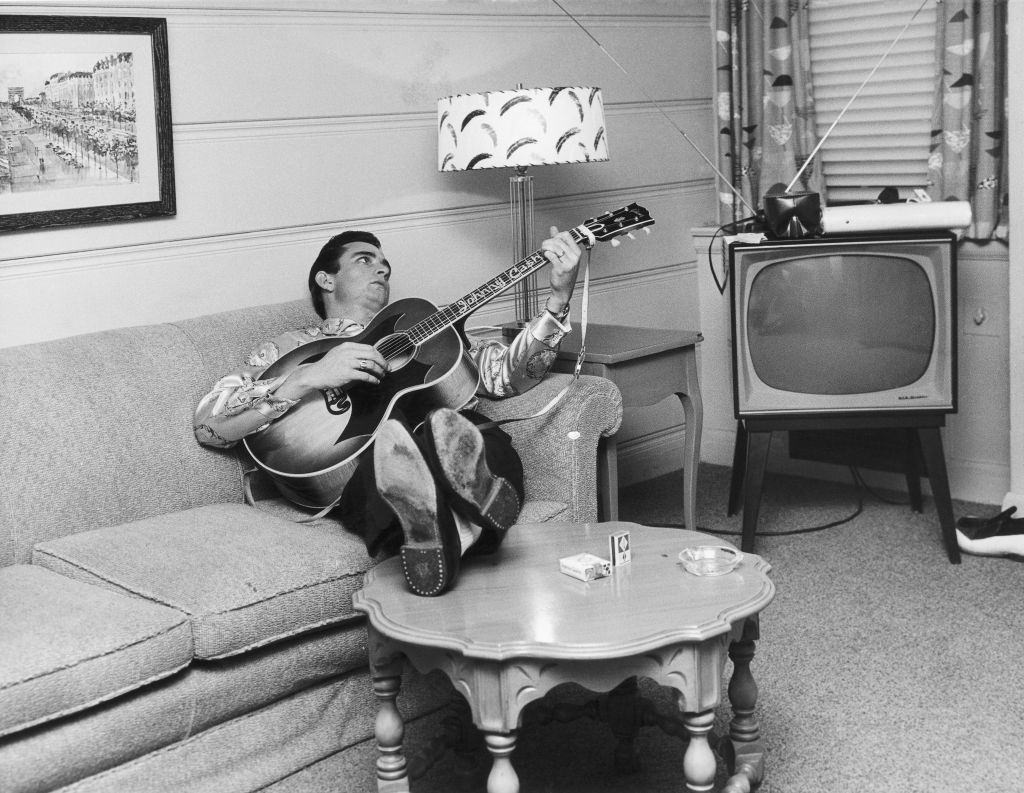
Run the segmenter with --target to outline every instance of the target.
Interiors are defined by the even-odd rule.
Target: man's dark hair
[[[340,258],[346,246],[351,243],[362,242],[381,248],[381,243],[375,235],[369,232],[357,230],[349,230],[332,237],[321,249],[309,272],[308,285],[314,308],[321,318],[325,318],[325,309],[322,290],[315,280],[317,272],[323,271],[334,276],[340,269]]]

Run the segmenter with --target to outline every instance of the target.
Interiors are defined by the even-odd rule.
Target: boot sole
[[[432,596],[441,594],[449,588],[453,577],[453,571],[446,558],[439,517],[436,510],[437,496],[432,474],[415,443],[400,426],[395,428],[384,426],[374,444],[374,462],[379,493],[398,518],[402,526],[405,541],[400,552],[403,570],[409,588],[417,595]]]
[[[434,458],[440,467],[453,496],[481,523],[496,531],[505,532],[515,521],[521,509],[518,493],[506,479],[493,475],[486,463],[482,438],[478,432],[468,432],[463,425],[472,423],[453,411],[439,411],[431,415],[428,442]],[[466,480],[466,471],[455,467],[454,462],[460,460],[474,460],[474,473]]]

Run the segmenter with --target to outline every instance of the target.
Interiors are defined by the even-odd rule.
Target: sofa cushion
[[[178,610],[75,581],[31,564],[0,567],[0,736],[78,711],[177,672],[191,662],[193,647],[188,618]]]
[[[184,611],[191,621],[196,657],[206,659],[226,657],[320,626],[363,617],[352,610],[352,593],[362,586],[363,574],[372,563],[361,540],[335,523],[299,524],[241,504],[216,504],[80,533],[36,545],[32,561],[72,578],[140,596]]]

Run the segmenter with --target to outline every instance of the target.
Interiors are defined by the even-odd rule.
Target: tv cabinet
[[[935,502],[946,552],[951,563],[960,564],[961,558],[957,542],[947,473],[940,431],[945,422],[945,413],[923,413],[910,415],[877,415],[798,417],[743,418],[737,424],[729,498],[728,515],[736,514],[742,501],[743,518],[741,549],[746,552],[754,552],[756,531],[770,438],[773,431],[905,430],[907,442],[903,461],[913,510],[922,511],[920,475],[928,476]]]

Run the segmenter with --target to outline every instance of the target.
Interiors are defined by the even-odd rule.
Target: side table
[[[686,791],[710,792],[716,776],[716,761],[708,739],[723,692],[722,679],[727,658],[735,664],[727,694],[734,710],[727,740],[727,755],[733,775],[723,790],[738,793],[760,784],[764,774],[763,746],[754,712],[758,690],[750,671],[758,614],[775,596],[766,561],[747,553],[734,571],[718,577],[699,577],[684,571],[676,556],[687,545],[723,542],[717,538],[692,531],[618,523],[513,525],[501,548],[492,556],[466,559],[455,588],[438,598],[417,597],[408,591],[397,556],[368,571],[364,588],[353,597],[354,608],[368,615],[370,666],[379,707],[376,723],[378,792],[408,792],[408,767],[403,750],[404,726],[395,703],[405,660],[423,673],[440,668],[465,700],[493,758],[487,793],[518,793],[519,781],[511,761],[523,708],[561,683],[575,682],[594,692],[608,692],[633,677],[646,677],[676,691],[682,724],[689,739],[683,758]],[[558,558],[580,552],[601,553],[612,531],[630,530],[632,561],[615,569],[612,575],[585,583],[559,572]]]
[[[607,324],[589,324],[587,328],[586,357],[580,373],[602,376],[614,382],[621,392],[625,408],[647,407],[655,404],[671,394],[675,394],[681,402],[685,419],[685,432],[683,454],[683,510],[685,527],[696,530],[696,486],[699,467],[703,406],[698,378],[696,347],[704,338],[699,331],[642,328]],[[613,436],[602,440],[602,448],[599,452],[599,487],[603,520],[618,520],[617,440]],[[564,339],[552,371],[573,373],[581,342],[580,333],[572,333]]]

